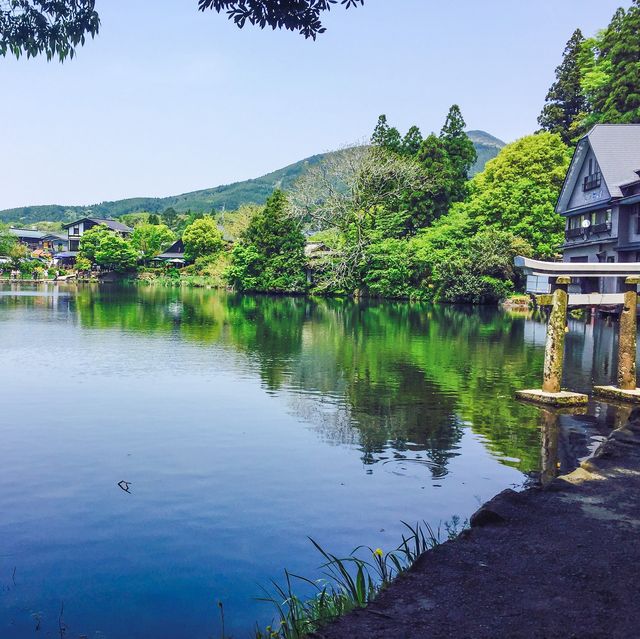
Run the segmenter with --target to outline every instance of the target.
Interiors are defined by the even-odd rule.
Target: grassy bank
[[[379,593],[409,569],[423,553],[441,544],[443,535],[440,526],[435,532],[427,522],[417,523],[414,527],[404,522],[408,534],[402,536],[402,541],[396,549],[386,552],[379,548],[360,546],[354,549],[350,555],[341,558],[326,551],[315,540],[309,539],[323,559],[321,578],[314,580],[285,571],[283,583],[272,581],[270,587],[264,588],[264,595],[261,600],[271,603],[276,611],[272,624],[263,629],[256,627],[254,639],[301,639],[354,609],[366,607]],[[455,517],[444,525],[444,540],[454,539],[467,525]],[[313,592],[304,598],[298,594],[298,588]]]

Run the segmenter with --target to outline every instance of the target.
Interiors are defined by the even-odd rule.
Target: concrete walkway
[[[635,409],[625,427],[614,431],[593,457],[574,472],[551,482],[546,488],[533,488],[517,494],[508,489],[483,506],[472,518],[472,528],[456,540],[444,544],[422,556],[415,566],[376,599],[368,608],[354,612],[314,635],[317,639],[520,638],[640,638],[640,409]]]

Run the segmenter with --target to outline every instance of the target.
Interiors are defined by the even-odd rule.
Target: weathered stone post
[[[624,284],[624,305],[620,316],[618,362],[618,388],[625,390],[632,390],[636,388],[636,345],[637,325],[637,287],[640,282],[640,277],[627,277]]]
[[[559,393],[561,389],[563,366],[565,333],[568,302],[568,285],[571,278],[562,276],[557,278],[555,289],[552,295],[552,305],[547,330],[545,350],[542,391],[550,393]]]
[[[561,390],[563,367],[565,334],[567,325],[568,291],[570,276],[561,276],[556,279],[551,296],[543,296],[550,300],[551,310],[547,326],[542,389],[535,389],[516,391],[516,397],[527,401],[558,406],[574,406],[588,403],[588,395]],[[546,301],[544,305],[548,305],[550,301]]]
[[[624,400],[640,404],[640,391],[637,387],[636,373],[637,323],[637,308],[638,298],[637,287],[640,282],[640,277],[630,276],[625,279],[624,288],[624,299],[619,324],[618,366],[617,375],[617,386],[594,386],[594,393],[605,398]]]

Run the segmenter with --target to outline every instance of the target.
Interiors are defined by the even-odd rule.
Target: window
[[[75,235],[79,235],[79,226],[74,226],[73,229],[72,234]]]

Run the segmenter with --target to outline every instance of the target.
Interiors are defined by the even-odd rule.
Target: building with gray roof
[[[578,142],[555,210],[566,219],[565,240],[562,248],[564,262],[640,262],[640,124],[598,124]],[[588,288],[613,293],[618,285],[615,281],[598,282],[596,278],[586,279],[580,284],[582,292],[593,292]]]

